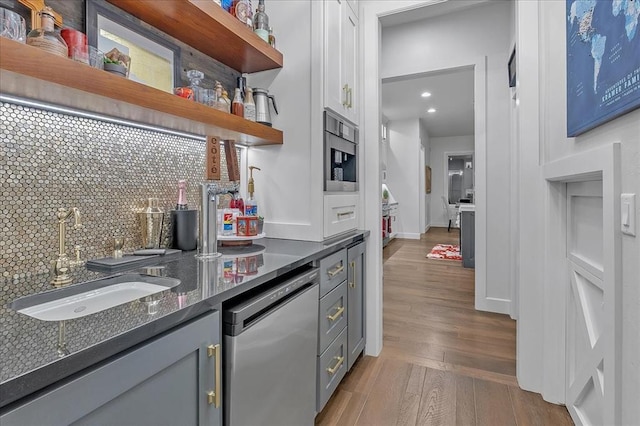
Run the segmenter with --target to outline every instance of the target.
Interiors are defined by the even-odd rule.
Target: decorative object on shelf
[[[577,6],[580,2],[573,0],[567,0],[565,12],[566,33],[567,93],[567,137],[574,137],[640,107],[640,30],[637,1],[597,1],[587,2],[588,6]]]
[[[87,46],[87,38],[85,34],[72,28],[63,28],[60,32],[61,37],[65,40],[68,48],[68,57],[73,59],[72,52],[74,48],[81,48]]]
[[[244,118],[250,121],[256,122],[256,107],[252,92],[252,89],[247,87],[246,92],[244,103]]]
[[[237,222],[236,231],[237,236],[244,236],[242,237],[250,236],[254,236],[258,235],[258,217],[254,216],[240,216],[236,218]]]
[[[131,59],[129,56],[122,53],[116,48],[114,48],[106,53],[104,59],[104,70],[110,72],[118,74],[128,78],[131,61]]]
[[[187,87],[178,87],[174,89],[174,94],[175,94],[180,97],[193,101],[194,100],[194,96],[193,91],[191,88]]]
[[[143,248],[149,249],[160,248],[161,235],[164,216],[164,212],[159,206],[159,202],[158,198],[149,198],[147,207],[138,212],[141,224]]]
[[[268,41],[270,46],[274,48],[276,48],[276,38],[273,32],[273,30],[270,26],[269,30]]]
[[[31,28],[34,29],[39,27],[41,18],[39,14],[46,6],[44,0],[18,0],[19,3],[25,6],[30,9],[31,13]],[[54,23],[59,27],[63,27],[63,20],[60,14],[57,13],[51,9],[51,13],[54,19]]]
[[[234,0],[232,5],[231,10],[232,15],[236,17],[240,21],[246,25],[249,25],[250,20],[252,15],[251,6],[249,0]]]
[[[31,30],[27,36],[27,44],[44,50],[48,52],[59,56],[68,57],[68,48],[66,43],[62,37],[55,31],[53,10],[46,6],[40,13],[41,17],[40,26]]]
[[[222,102],[220,105],[224,106],[224,111],[228,113],[231,113],[231,101],[228,96],[228,93],[224,87],[222,89]]]
[[[95,48],[91,46],[83,45],[85,46],[74,46],[70,48],[70,58],[74,60],[88,65],[94,68],[100,69],[104,69],[104,60],[105,56],[104,53]]]
[[[193,93],[193,100],[199,103],[203,103],[204,97],[204,89],[200,85],[200,84],[204,77],[204,73],[198,70],[192,69],[186,72],[187,77],[190,83],[189,86]]]
[[[254,32],[266,42],[269,43],[269,18],[265,11],[265,7],[264,0],[260,0],[253,20],[253,26]]]
[[[103,52],[107,52],[114,48],[129,56],[132,64],[127,66],[127,77],[133,80],[172,94],[174,87],[184,86],[181,79],[180,56],[180,48],[175,44],[148,29],[122,12],[116,12],[102,1],[94,0],[86,0],[86,14],[85,19],[88,44],[96,47]]]
[[[24,18],[18,14],[10,10],[4,8],[0,8],[0,37],[3,37],[23,43],[26,41],[26,24]]]
[[[244,117],[244,106],[240,90],[241,89],[237,88],[235,90],[234,98],[232,104],[232,114],[242,117]]]
[[[256,122],[269,126],[272,126],[271,116],[270,112],[269,103],[269,99],[271,100],[274,108],[275,113],[278,114],[278,112],[274,95],[269,95],[268,90],[259,88],[254,88],[253,90],[256,107]]]
[[[389,200],[389,191],[386,189],[385,188],[382,192],[382,202],[386,204]]]

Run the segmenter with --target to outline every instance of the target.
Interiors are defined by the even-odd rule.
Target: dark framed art
[[[637,12],[636,0],[566,0],[566,20],[567,106],[567,137],[574,137],[635,109],[640,107],[640,23]]]
[[[106,53],[114,48],[131,57],[129,79],[142,83],[173,94],[173,88],[182,85],[180,75],[180,47],[165,39],[139,24],[136,19],[123,13],[117,13],[102,0],[86,0],[86,31],[89,45],[93,46]]]

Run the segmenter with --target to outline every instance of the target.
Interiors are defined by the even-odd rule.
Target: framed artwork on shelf
[[[431,192],[431,181],[432,175],[430,166],[425,166],[425,190],[426,194],[430,194]]]
[[[640,25],[636,9],[627,5],[628,1],[566,0],[565,16],[566,29],[567,103],[567,137],[577,136],[620,116],[640,107]]]
[[[180,47],[165,39],[139,24],[135,19],[122,13],[118,14],[112,10],[112,6],[104,4],[98,0],[87,0],[86,5],[86,31],[89,45],[95,47],[105,54],[115,48],[120,52],[130,57],[129,76],[127,78],[173,94],[174,87],[182,86],[180,75]]]

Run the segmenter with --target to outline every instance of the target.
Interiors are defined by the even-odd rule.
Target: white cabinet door
[[[358,15],[358,0],[347,0],[348,5],[349,5],[357,18]]]
[[[345,4],[345,0],[326,0],[324,4],[324,97],[324,106],[343,116],[346,102],[346,90],[343,84],[342,57],[342,15]]]
[[[357,72],[358,32],[358,20],[356,15],[348,5],[342,8],[344,13],[342,24],[342,78],[343,84],[346,88],[346,95],[345,116],[356,125],[358,124],[358,104],[357,97],[360,93],[357,93]]]

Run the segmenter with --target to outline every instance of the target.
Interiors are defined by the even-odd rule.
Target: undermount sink
[[[59,321],[73,319],[89,315],[126,303],[158,293],[180,284],[180,280],[171,278],[151,276],[136,274],[125,274],[104,278],[75,285],[64,288],[17,299],[11,304],[11,308],[22,314],[44,321]]]

